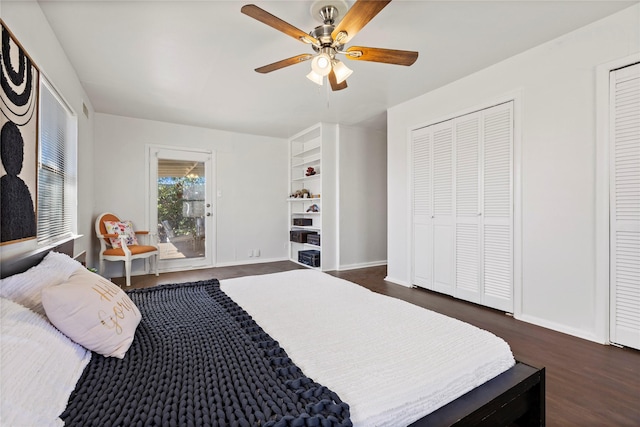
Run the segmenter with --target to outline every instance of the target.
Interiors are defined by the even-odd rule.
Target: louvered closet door
[[[455,253],[455,296],[472,302],[481,303],[480,272],[481,262],[480,255],[481,251],[480,242],[481,233],[480,226],[479,206],[480,190],[480,172],[479,165],[481,126],[481,111],[461,117],[455,120],[455,196],[456,200]]]
[[[610,76],[610,127],[611,131],[610,180],[610,271],[611,301],[610,340],[619,344],[640,349],[640,64],[613,71]]]
[[[453,270],[454,263],[453,242],[453,227],[454,223],[453,214],[453,122],[449,121],[432,126],[433,150],[433,176],[433,201],[432,224],[433,256],[433,290],[451,295],[454,293]]]
[[[482,218],[482,270],[481,275],[482,303],[487,306],[509,312],[513,312],[513,119],[513,104],[509,102],[484,111],[482,131],[482,209],[480,213]]]
[[[413,284],[432,290],[432,272],[433,246],[431,229],[432,201],[431,159],[432,155],[431,132],[429,128],[423,128],[412,132],[412,139],[413,198]]]
[[[513,311],[513,106],[510,102],[413,131],[412,135],[413,157],[413,192],[414,284],[463,299],[509,312]]]

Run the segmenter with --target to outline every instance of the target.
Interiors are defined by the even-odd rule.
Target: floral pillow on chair
[[[107,231],[107,234],[111,234],[126,235],[126,242],[127,246],[132,245],[137,245],[138,243],[133,227],[132,221],[128,220],[123,221],[104,221],[105,227]],[[109,238],[110,242],[113,248],[121,248],[121,242],[119,236],[118,238]]]

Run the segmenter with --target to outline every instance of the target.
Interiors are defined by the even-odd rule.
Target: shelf
[[[320,212],[291,212],[292,215],[319,215],[322,213]]]
[[[314,201],[318,201],[322,199],[318,197],[314,197],[312,198],[288,198],[287,201],[290,202],[301,202]]]
[[[310,166],[316,166],[321,164],[320,157],[319,153],[318,155],[313,157],[312,159],[306,158],[302,162],[294,164],[291,165],[292,168],[306,168]]]
[[[299,230],[297,229],[306,230],[317,231],[321,231],[321,227],[311,226],[297,226],[291,225],[291,229],[294,229]]]
[[[294,154],[292,154],[293,159],[294,158],[303,158],[308,157],[314,155],[320,155],[321,149],[320,145],[316,145],[318,146],[311,147]]]
[[[289,243],[291,243],[297,247],[304,248],[313,249],[321,251],[321,245],[315,245],[307,243],[291,242]]]
[[[299,133],[290,139],[291,141],[298,144],[307,144],[321,137],[321,126],[317,125]]]
[[[299,177],[300,178],[294,178],[293,177],[292,182],[306,181],[313,180],[320,178],[321,174],[320,173],[316,173],[315,175]]]
[[[321,270],[321,267],[313,267],[306,264],[301,263],[298,261],[292,258],[290,258],[290,261],[302,266],[306,267],[310,269],[317,270]]]

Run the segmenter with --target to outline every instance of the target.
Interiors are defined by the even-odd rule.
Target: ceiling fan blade
[[[245,5],[240,9],[242,13],[255,19],[302,42],[312,44],[319,45],[318,40],[314,37],[264,10],[253,4]]]
[[[376,48],[357,46],[352,46],[345,51],[347,59],[379,62],[399,65],[410,66],[418,59],[418,52],[412,51]]]
[[[349,41],[392,0],[357,0],[338,24],[333,31],[331,35],[334,40],[338,41],[339,44],[345,44]],[[338,40],[338,35],[342,32],[347,34]]]
[[[347,88],[347,84],[346,80],[338,84],[336,76],[334,71],[332,69],[328,76],[328,79],[330,83],[332,90],[335,91],[341,90]]]
[[[267,65],[260,67],[255,69],[256,72],[263,73],[268,73],[279,69],[305,61],[310,59],[314,56],[310,54],[302,54]]]

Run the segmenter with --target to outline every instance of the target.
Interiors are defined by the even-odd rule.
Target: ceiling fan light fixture
[[[306,77],[313,82],[321,86],[323,85],[323,83],[324,77],[321,75],[312,70]]]
[[[336,60],[333,65],[333,70],[336,77],[336,82],[339,84],[345,81],[353,72],[353,70],[349,69],[343,62]]]
[[[304,43],[310,44],[315,54],[302,54],[254,69],[260,73],[267,73],[307,60],[311,60],[311,71],[306,77],[318,85],[323,85],[325,75],[333,92],[347,88],[346,79],[352,74],[352,70],[336,59],[336,54],[345,54],[350,59],[408,66],[412,65],[418,58],[418,52],[357,46],[351,46],[345,50],[345,45],[392,0],[349,0],[353,7],[348,7],[347,0],[314,0],[311,9],[312,15],[322,23],[307,33],[299,29],[253,4],[244,5],[241,9],[242,13]]]
[[[312,61],[311,65],[313,72],[321,76],[326,76],[331,72],[332,66],[331,62],[331,58],[328,54],[323,52],[317,55]]]

